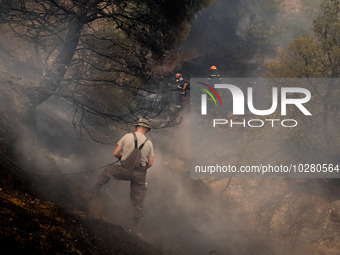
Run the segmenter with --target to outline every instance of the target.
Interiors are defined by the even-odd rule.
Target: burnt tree
[[[44,65],[43,76],[38,84],[32,87],[23,86],[22,90],[30,99],[32,111],[38,106],[54,95],[65,98],[76,105],[76,113],[79,113],[77,123],[82,125],[83,116],[87,114],[98,115],[106,119],[121,122],[131,122],[142,116],[152,118],[159,117],[168,124],[175,123],[176,115],[170,110],[167,96],[160,96],[158,74],[153,71],[150,65],[155,64],[161,65],[165,52],[172,49],[183,36],[182,26],[190,22],[195,12],[211,2],[207,0],[188,1],[152,0],[129,1],[125,0],[116,1],[104,0],[54,0],[50,1],[36,0],[0,0],[0,21],[2,30],[9,30],[16,35],[29,41],[36,50],[36,54],[43,60]],[[117,110],[117,105],[124,105],[123,109]]]

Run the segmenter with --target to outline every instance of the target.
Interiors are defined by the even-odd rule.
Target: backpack
[[[128,157],[128,158],[123,161],[121,161],[121,165],[128,170],[132,170],[137,168],[140,166],[141,162],[141,151],[148,139],[148,138],[145,140],[143,144],[141,144],[138,148],[138,142],[137,137],[135,133],[132,133],[134,137],[134,139],[135,147],[131,153]]]

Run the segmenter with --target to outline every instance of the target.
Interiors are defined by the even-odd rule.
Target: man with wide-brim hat
[[[151,130],[151,128],[148,123],[148,120],[144,119],[145,118],[140,118],[137,123],[134,124],[134,126],[138,127],[138,126],[147,128],[147,129],[146,133],[147,132]]]
[[[108,183],[111,178],[122,180],[130,181],[130,197],[133,207],[133,215],[132,230],[136,231],[141,217],[142,217],[143,206],[146,190],[146,173],[148,168],[152,167],[154,159],[154,151],[152,142],[144,135],[151,130],[148,120],[141,118],[134,125],[136,128],[136,132],[126,134],[118,141],[118,145],[114,152],[114,156],[121,160],[121,165],[116,165],[112,164],[105,168],[99,177],[95,188],[98,194],[99,189],[105,184]]]

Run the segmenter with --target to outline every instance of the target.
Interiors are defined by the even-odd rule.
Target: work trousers
[[[140,166],[132,171],[123,167],[122,165],[115,165],[113,164],[106,167],[98,178],[98,184],[105,184],[109,182],[110,178],[115,178],[113,179],[121,180],[130,181],[130,199],[132,203],[133,209],[133,217],[138,218],[142,217],[143,205],[144,200],[146,192],[146,186],[145,182],[146,178],[146,171],[147,167]]]

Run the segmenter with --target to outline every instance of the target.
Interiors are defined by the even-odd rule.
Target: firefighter
[[[121,180],[130,181],[130,197],[133,207],[132,231],[136,232],[140,220],[142,216],[143,206],[146,190],[146,174],[148,168],[152,167],[154,159],[154,151],[152,142],[144,135],[151,130],[147,120],[141,117],[135,125],[137,132],[125,134],[118,142],[118,145],[114,152],[114,156],[121,160],[121,164],[117,165],[113,164],[106,167],[98,178],[97,183],[95,187],[94,194],[98,195],[102,186],[108,183],[111,178]]]
[[[217,83],[221,83],[220,82],[222,79],[222,77],[218,71],[216,65],[215,67],[214,65],[210,67],[210,71],[209,78],[208,78],[210,82],[211,85],[213,85]]]
[[[190,91],[190,86],[189,82],[185,81],[180,73],[177,73],[175,76],[177,84],[178,97],[177,100],[177,108],[180,109],[182,108],[182,103],[184,102],[185,98],[186,97],[187,97]]]

